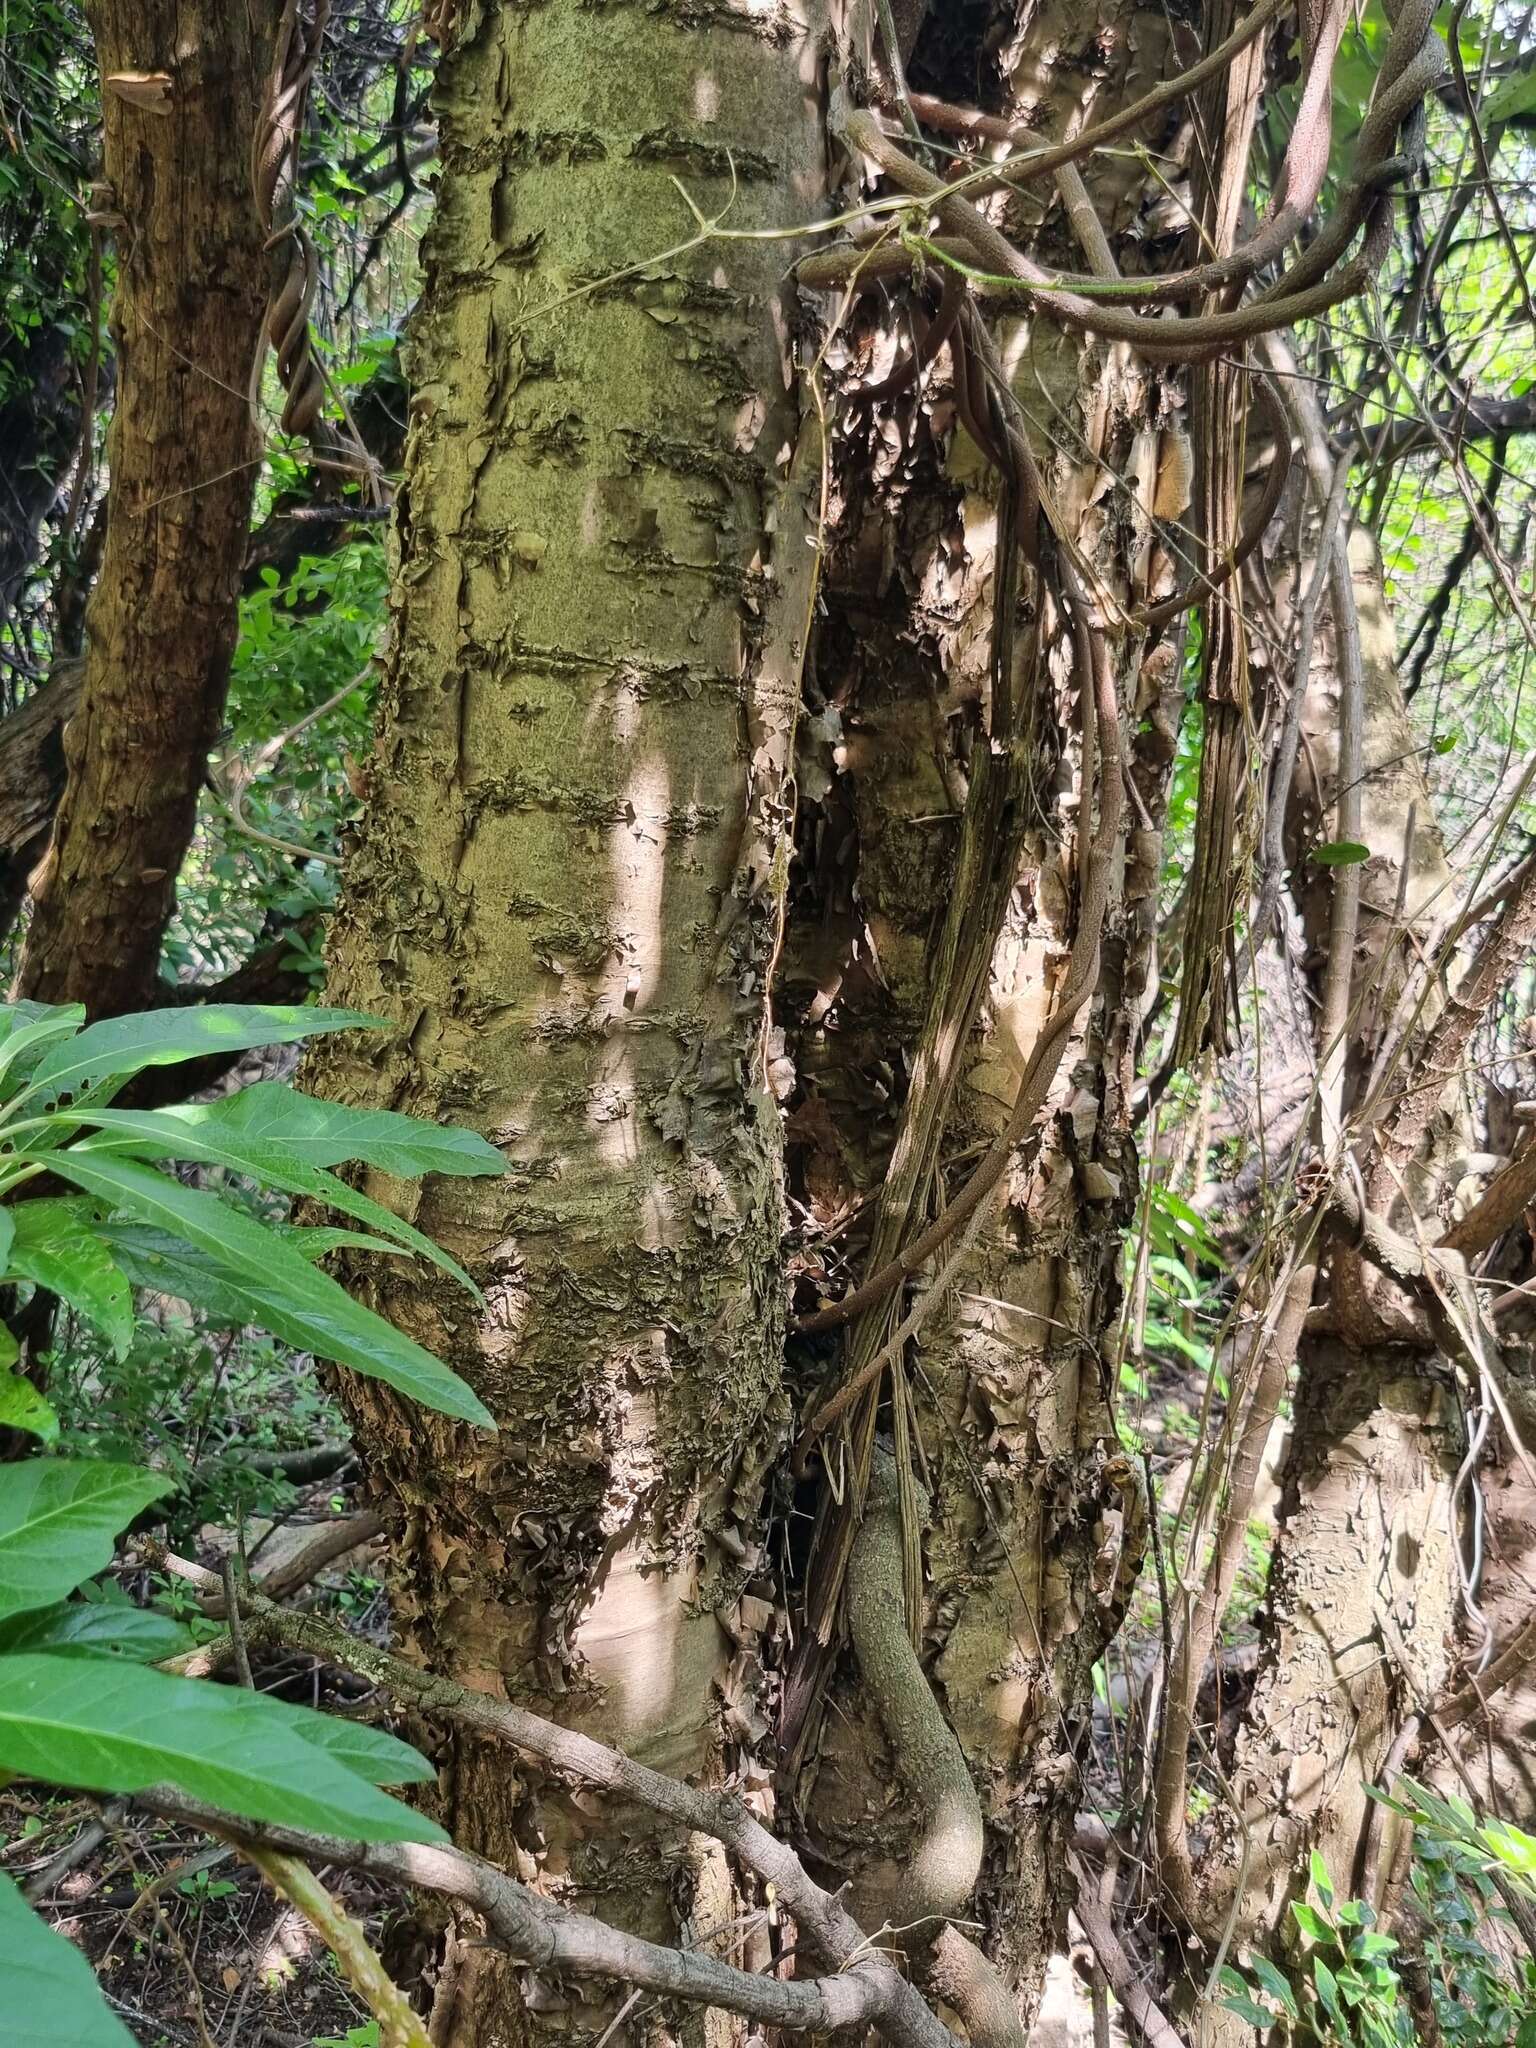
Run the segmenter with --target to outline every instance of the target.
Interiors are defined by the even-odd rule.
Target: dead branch
[[[565,1730],[523,1708],[414,1668],[312,1614],[294,1614],[255,1594],[240,1598],[248,1641],[299,1648],[370,1679],[423,1712],[509,1743],[579,1781],[618,1794],[677,1824],[721,1842],[746,1867],[772,1886],[819,1957],[866,1986],[864,2016],[897,2048],[956,2048],[953,2038],[914,1989],[891,1965],[873,1959],[869,1937],[835,1897],[814,1882],[793,1850],[776,1839],[732,1794],[695,1788],[662,1775],[581,1733]],[[528,1921],[533,1896],[501,1873],[455,1850],[399,1845],[345,1844],[342,1848],[361,1866],[371,1856],[399,1857],[391,1873],[479,1904],[491,1899],[519,1940],[529,1940],[557,1966],[648,1984],[657,1972],[656,1987],[749,2014],[760,2010],[724,1996],[727,1988],[742,1999],[764,1980],[745,1978],[727,1985],[712,1977],[709,1992],[684,1964],[708,1962],[646,1944],[623,1949],[624,1968],[611,1967],[621,1952],[605,1939],[616,1931],[571,1915],[562,1948],[547,1924]],[[215,1575],[150,1543],[145,1555],[205,1593],[218,1590]],[[232,1824],[248,1835],[303,1852],[304,1838]],[[778,2024],[823,2027],[834,2021],[786,2016],[780,2005]],[[762,1996],[776,1996],[789,1987],[764,1985]],[[853,2024],[856,2013],[834,2023]]]

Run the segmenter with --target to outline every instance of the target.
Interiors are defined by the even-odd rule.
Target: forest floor
[[[375,2048],[376,2026],[304,1919],[229,1849],[134,1811],[124,1802],[57,1795],[20,1783],[0,1791],[0,1867],[90,1959],[108,1998],[141,2048]],[[240,1542],[255,1580],[383,1645],[390,1635],[382,1540],[366,1510],[335,1411],[307,1361],[269,1354],[221,1361],[219,1404],[189,1423],[181,1407],[154,1415],[163,1359],[147,1361],[139,1410],[115,1415],[93,1405],[89,1376],[74,1387],[75,1441],[101,1455],[123,1454],[127,1434],[142,1427],[157,1463],[187,1459],[202,1480],[203,1521],[172,1528],[172,1547],[215,1570]],[[1155,1576],[1149,1568],[1097,1700],[1085,1782],[1085,1806],[1100,1812],[1120,1810],[1135,1766],[1147,1679],[1155,1673],[1162,1635]],[[1149,1453],[1159,1492],[1176,1504],[1195,1446],[1198,1373],[1176,1361],[1157,1365],[1131,1421]],[[431,2006],[420,1981],[427,1948],[409,1896],[352,1873],[332,1870],[325,1879],[403,1984]],[[366,1684],[302,1654],[257,1651],[253,1659],[256,1685],[294,1703],[371,1719],[379,1702]],[[1071,1951],[1053,1958],[1030,2048],[1086,2048],[1095,2038],[1087,1952],[1073,1925]],[[334,1439],[333,1470],[305,1485],[251,1481],[238,1462],[248,1451],[255,1416],[262,1454],[280,1458],[319,1435]],[[218,1632],[180,1583],[125,1569],[117,1581],[131,1597],[172,1603],[200,1640]],[[1218,1722],[1244,1688],[1244,1627],[1227,1649],[1221,1695],[1207,1709]],[[1118,2012],[1111,2011],[1111,2041],[1123,2043]],[[354,1531],[364,1539],[347,1550],[337,1546]],[[173,1368],[164,1383],[186,1385]]]

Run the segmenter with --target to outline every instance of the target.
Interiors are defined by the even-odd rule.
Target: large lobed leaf
[[[347,1724],[339,1737],[327,1717],[244,1690],[168,1676],[145,1667],[93,1657],[27,1652],[0,1658],[0,1770],[97,1792],[131,1794],[165,1783],[240,1817],[366,1840],[445,1840],[436,1825],[380,1791],[353,1766],[393,1779],[423,1776],[423,1761],[392,1738]]]

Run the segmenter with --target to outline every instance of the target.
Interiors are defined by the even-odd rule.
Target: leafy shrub
[[[1415,1824],[1412,1890],[1423,1926],[1422,1969],[1440,2038],[1472,2048],[1536,2048],[1536,1965],[1512,1909],[1536,1907],[1536,1840],[1501,1822],[1482,1824],[1462,1801],[1445,1801],[1404,1779],[1398,1799],[1372,1794]],[[1310,1869],[1313,1901],[1298,1901],[1290,1908],[1297,1930],[1309,1946],[1290,1973],[1260,1955],[1248,1958],[1248,1974],[1224,1968],[1225,2006],[1277,2041],[1325,2044],[1325,2048],[1410,2048],[1420,2037],[1407,1987],[1403,1951],[1398,1940],[1377,1928],[1373,1908],[1360,1901],[1337,1902],[1321,1857],[1314,1853]]]
[[[83,1011],[21,1004],[0,1012],[0,1194],[0,1281],[48,1289],[94,1328],[112,1362],[129,1357],[139,1336],[132,1291],[137,1285],[199,1305],[234,1324],[254,1324],[468,1422],[492,1423],[473,1391],[444,1365],[349,1297],[315,1262],[336,1244],[427,1257],[474,1291],[468,1276],[422,1235],[328,1170],[357,1159],[395,1175],[501,1172],[501,1155],[475,1134],[319,1101],[272,1082],[211,1103],[155,1111],[113,1107],[125,1084],[148,1067],[372,1023],[354,1012],[211,1007],[134,1015],[84,1027]],[[17,1774],[89,1792],[131,1794],[166,1782],[233,1815],[377,1840],[442,1840],[437,1827],[378,1788],[431,1779],[432,1766],[394,1736],[249,1692],[187,1680],[152,1669],[186,1640],[172,1617],[135,1607],[94,1579],[110,1561],[119,1533],[174,1490],[174,1477],[121,1463],[50,1455],[0,1467],[0,1782]],[[12,1883],[0,1875],[0,1940],[9,1984],[22,1985],[59,2035],[86,2048],[122,2048],[131,2038],[100,1998],[85,1959],[33,1915]],[[368,1231],[264,1223],[226,1196],[187,1186],[158,1169],[163,1162],[221,1168],[266,1189],[318,1199]],[[12,1370],[0,1375],[0,1416],[52,1443],[59,1420],[40,1392]],[[74,1192],[13,1200],[45,1173]],[[19,1349],[0,1325],[12,1367]]]

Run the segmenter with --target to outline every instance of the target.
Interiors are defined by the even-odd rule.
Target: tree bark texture
[[[1280,1513],[1261,1628],[1260,1670],[1230,1774],[1237,1807],[1222,1810],[1204,1871],[1211,1927],[1230,1926],[1234,1943],[1283,1944],[1293,1935],[1287,1906],[1307,1891],[1309,1854],[1320,1852],[1340,1898],[1360,1894],[1373,1807],[1364,1788],[1379,1782],[1399,1728],[1443,1685],[1456,1614],[1451,1485],[1463,1444],[1454,1380],[1421,1305],[1372,1270],[1341,1232],[1325,1240],[1325,1270],[1299,1351],[1293,1425],[1283,1462]],[[1447,866],[1406,714],[1375,542],[1361,530],[1348,536],[1349,578],[1359,625],[1363,762],[1359,840],[1370,852],[1359,871],[1362,913],[1352,965],[1343,1085],[1346,1122],[1361,1113],[1376,1054],[1396,1041],[1412,1052],[1437,1005],[1433,988],[1422,1011],[1402,1008],[1417,950],[1447,903]],[[1335,837],[1345,656],[1336,603],[1317,642],[1302,715],[1307,771],[1298,776],[1286,829],[1310,954],[1325,948],[1331,887],[1309,850]],[[1437,1180],[1425,1167],[1459,1141],[1450,1099],[1427,1128],[1393,1209],[1401,1227],[1440,1234],[1416,1193]],[[1204,2014],[1210,2041],[1236,2041],[1243,2031],[1229,2012]],[[1379,1123],[1402,1087],[1386,1089]]]
[[[709,215],[736,184],[728,227],[789,226],[826,206],[815,44],[786,14],[601,11],[555,0],[463,11],[438,74],[443,170],[410,352],[411,428],[396,529],[395,623],[371,785],[333,942],[331,996],[390,1016],[393,1034],[317,1050],[309,1073],[332,1094],[475,1123],[505,1150],[504,1180],[391,1190],[485,1285],[484,1313],[427,1276],[371,1267],[355,1285],[469,1378],[503,1424],[494,1441],[434,1421],[368,1384],[346,1388],[366,1461],[398,1535],[398,1606],[413,1653],[467,1683],[539,1702],[666,1770],[732,1774],[852,1880],[867,1925],[895,1915],[921,1806],[821,1585],[856,1531],[839,1520],[841,1435],[801,1486],[786,1455],[794,1405],[823,1399],[868,1331],[783,1351],[785,1280],[812,1276],[833,1290],[934,1215],[1002,1123],[1064,978],[1085,878],[1095,714],[1057,602],[1015,571],[996,484],[956,427],[943,351],[916,392],[837,414],[826,533],[816,533],[817,408],[796,416],[788,246],[733,239],[694,249],[670,172]],[[1109,633],[1132,788],[1098,979],[1035,1137],[1021,1149],[958,1282],[863,1416],[866,1436],[907,1430],[932,1503],[905,1590],[927,1681],[960,1742],[988,1830],[974,1914],[1024,2011],[1058,1932],[1092,1664],[1118,1623],[1145,1541],[1145,1508],[1116,1438],[1110,1358],[1122,1234],[1136,1195],[1129,1105],[1140,1025],[1152,996],[1162,821],[1182,693],[1177,639]],[[1002,353],[1070,543],[1124,613],[1177,581],[1165,530],[1186,465],[1177,378],[1039,323],[1003,327]],[[655,1936],[729,1915],[732,1887],[697,1851],[458,1739],[446,1757],[445,1818],[459,1837]],[[1126,4],[1081,66],[1066,0],[1021,22],[936,11],[911,56],[925,87],[1035,113],[1052,134],[1146,92],[1169,59],[1165,16]],[[555,1985],[503,1983],[471,1956],[446,2037],[481,2048],[583,2023]],[[828,403],[889,371],[919,312],[894,294],[806,334]],[[827,1626],[819,1712],[772,1789],[769,1711],[785,1601]],[[950,981],[961,811],[990,776],[1011,777],[983,884],[996,920]],[[1112,238],[1136,233],[1140,179],[1113,153],[1091,173]],[[1058,209],[1007,197],[1010,231],[1056,261],[1075,261]],[[1005,679],[1030,713],[1020,737],[988,753],[990,707]],[[937,1061],[957,1079],[932,1127],[905,1131]],[[797,1236],[784,1245],[782,1102]],[[815,643],[804,643],[817,557],[825,560]]]
[[[555,1],[462,9],[436,83],[443,170],[408,356],[413,395],[396,534],[395,622],[367,811],[332,946],[332,990],[392,1018],[394,1034],[315,1057],[328,1091],[476,1124],[506,1151],[501,1182],[427,1184],[416,1215],[485,1285],[485,1310],[414,1276],[370,1275],[376,1303],[462,1370],[499,1419],[500,1435],[477,1438],[358,1384],[348,1394],[369,1468],[398,1519],[399,1615],[415,1653],[470,1684],[540,1702],[662,1770],[689,1775],[727,1770],[757,1724],[754,1601],[741,1599],[761,1562],[765,1475],[783,1439],[780,1141],[766,1081],[764,1000],[789,855],[782,806],[810,601],[814,467],[802,468],[783,245],[743,239],[679,251],[695,230],[676,185],[739,231],[815,216],[824,186],[815,26],[781,8],[598,9]],[[731,1923],[731,1889],[711,1854],[509,1769],[505,1751],[457,1744],[446,1813],[460,1843],[527,1864],[631,1927],[672,1938],[678,1898],[701,1929]],[[563,2005],[554,1985],[471,1984],[465,1971],[450,2039],[492,2048]]]
[[[190,7],[175,0],[94,0],[89,10],[104,84],[104,171],[121,218],[111,330],[117,365],[116,405],[107,448],[111,477],[104,559],[87,614],[83,699],[65,734],[68,780],[49,850],[33,879],[34,910],[18,978],[20,994],[47,1002],[82,1001],[96,1014],[148,1006],[155,1000],[162,935],[175,901],[175,878],[191,837],[206,754],[218,731],[236,629],[236,606],[259,446],[246,397],[266,294],[267,262],[250,192],[250,148],[277,11],[271,5]],[[114,74],[164,74],[164,87],[119,89]]]

